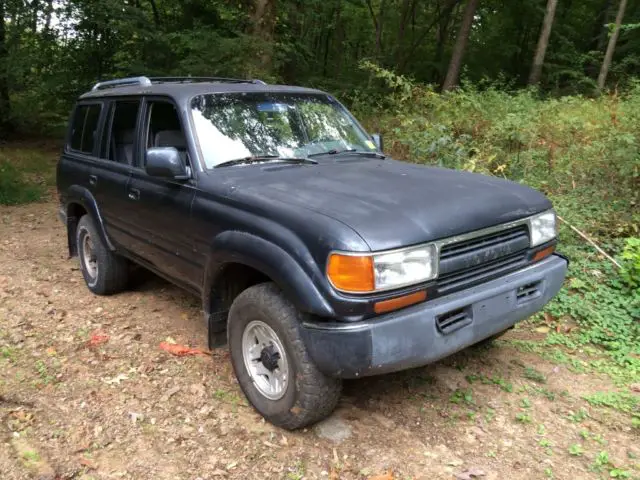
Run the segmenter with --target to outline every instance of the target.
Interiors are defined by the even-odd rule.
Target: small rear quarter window
[[[102,106],[99,104],[90,104],[88,105],[78,105],[73,116],[71,136],[69,146],[73,150],[89,154],[93,152],[94,147],[96,140],[97,132]]]

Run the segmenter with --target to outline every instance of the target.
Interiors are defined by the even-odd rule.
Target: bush
[[[364,61],[360,66],[372,75],[372,93],[353,98],[354,108],[366,118],[369,128],[386,134],[389,151],[393,156],[411,161],[492,174],[518,181],[524,181],[547,192],[562,193],[578,189],[598,188],[598,193],[609,198],[637,199],[640,186],[640,84],[634,84],[625,95],[605,96],[595,99],[578,96],[543,99],[533,90],[523,90],[512,93],[491,87],[481,90],[471,85],[440,95],[430,85],[423,85]]]
[[[623,263],[623,267],[621,271],[621,276],[624,283],[631,289],[640,289],[640,238],[631,237],[627,239],[621,256]]]
[[[389,154],[395,158],[494,175],[530,185],[548,194],[561,218],[559,249],[571,259],[566,286],[537,318],[547,323],[555,322],[560,332],[564,324],[574,325],[570,335],[555,334],[547,340],[577,349],[594,344],[626,379],[640,374],[640,211],[637,207],[640,202],[640,84],[633,84],[625,94],[590,98],[579,96],[557,98],[541,98],[535,89],[511,93],[491,87],[481,90],[471,85],[443,94],[436,93],[433,87],[420,84],[367,62],[360,66],[372,76],[371,91],[368,95],[361,92],[352,98],[352,103],[370,130],[383,132]],[[620,258],[624,268],[620,270],[568,227],[567,222],[586,233],[613,256]]]
[[[33,184],[27,181],[19,170],[7,161],[0,160],[0,205],[13,205],[37,201],[42,197],[43,189],[40,185]]]

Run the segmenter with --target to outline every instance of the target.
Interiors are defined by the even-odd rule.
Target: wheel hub
[[[267,324],[260,320],[253,320],[245,327],[242,338],[242,354],[245,367],[256,389],[266,398],[272,400],[277,400],[283,397],[287,391],[290,382],[289,377],[289,362],[282,341],[273,329]]]
[[[260,355],[260,361],[268,371],[273,372],[278,366],[278,362],[280,359],[280,354],[275,348],[272,343],[262,349]]]

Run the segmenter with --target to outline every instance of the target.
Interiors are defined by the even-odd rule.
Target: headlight
[[[556,216],[554,211],[548,211],[541,214],[531,217],[529,221],[530,225],[530,237],[531,246],[534,247],[547,242],[553,239],[557,236],[556,225]]]
[[[390,252],[365,256],[334,253],[330,255],[327,270],[327,274],[331,282],[337,289],[348,292],[361,293],[386,290],[419,283],[433,279],[437,276],[437,251],[435,245],[429,244]]]

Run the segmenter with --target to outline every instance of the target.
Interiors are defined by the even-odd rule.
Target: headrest
[[[122,144],[133,144],[135,139],[135,132],[134,128],[129,130],[122,130],[117,133],[117,137],[116,139],[117,143]]]
[[[181,130],[164,130],[156,133],[155,138],[155,146],[160,147],[174,147],[178,149],[186,149],[187,147],[186,140]]]

